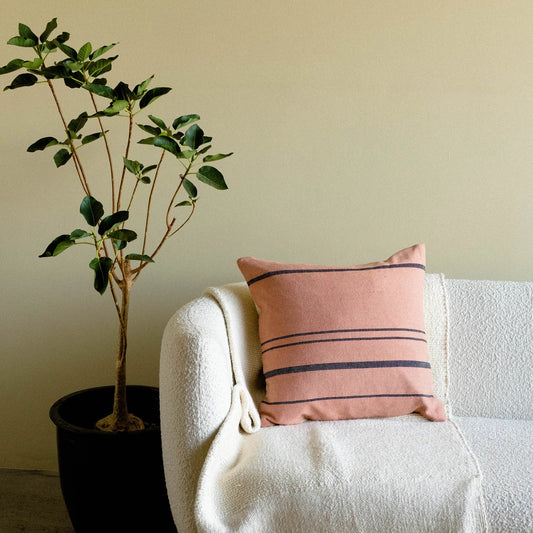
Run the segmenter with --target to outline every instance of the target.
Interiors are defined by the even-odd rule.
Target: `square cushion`
[[[263,371],[266,383],[266,395],[260,406],[261,426],[296,424],[304,420],[329,420],[397,416],[416,412],[433,421],[443,421],[446,417],[443,405],[434,395],[424,324],[423,296],[425,272],[425,246],[418,244],[395,254],[385,261],[346,267],[286,264],[247,257],[238,260],[238,265],[246,281],[259,312],[259,334],[263,356]]]

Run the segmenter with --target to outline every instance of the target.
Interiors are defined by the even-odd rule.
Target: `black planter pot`
[[[156,387],[132,386],[127,387],[128,405],[130,412],[142,418],[147,428],[140,431],[117,433],[103,432],[93,429],[96,421],[110,413],[113,403],[113,386],[108,386],[79,391],[61,398],[50,408],[50,417],[57,427],[57,441],[60,479],[63,496],[76,533],[136,532],[157,533],[176,532],[171,514],[167,496],[163,470],[159,418],[159,391]]]

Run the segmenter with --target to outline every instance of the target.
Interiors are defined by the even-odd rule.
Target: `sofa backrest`
[[[445,283],[447,295],[449,316],[449,395],[453,414],[459,416],[477,416],[498,418],[533,419],[533,282],[480,281],[447,279]]]

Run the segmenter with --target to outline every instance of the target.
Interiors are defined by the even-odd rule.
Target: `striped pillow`
[[[425,272],[425,249],[422,243],[396,253],[385,261],[349,267],[336,267],[278,263],[247,257],[238,260],[238,265],[248,285],[259,312],[259,333],[263,355],[263,370],[266,383],[266,395],[260,407],[262,426],[296,424],[304,420],[329,420],[397,416],[416,412],[433,421],[445,420],[444,406],[433,394],[433,382],[424,327],[423,295]]]

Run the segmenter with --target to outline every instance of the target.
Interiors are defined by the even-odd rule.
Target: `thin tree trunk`
[[[100,420],[96,423],[96,427],[104,431],[129,431],[143,429],[144,425],[141,419],[128,412],[126,388],[126,364],[127,342],[127,334],[130,293],[132,285],[132,277],[129,261],[125,261],[124,266],[124,279],[118,284],[122,294],[120,310],[119,333],[116,366],[116,376],[113,409],[113,413]]]

